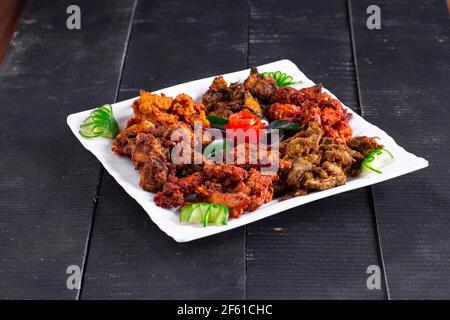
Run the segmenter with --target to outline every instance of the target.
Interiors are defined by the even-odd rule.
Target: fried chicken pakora
[[[255,210],[275,197],[284,197],[304,195],[310,192],[324,190],[345,184],[348,177],[359,175],[361,163],[368,154],[381,147],[376,138],[362,137],[352,137],[352,130],[349,124],[351,116],[339,101],[324,91],[321,84],[297,90],[291,87],[279,87],[274,79],[261,76],[256,68],[252,68],[248,77],[243,83],[236,82],[229,84],[220,76],[215,78],[207,91],[203,94],[201,103],[196,102],[189,95],[182,93],[173,98],[140,90],[140,96],[132,105],[134,115],[128,120],[126,128],[116,136],[111,148],[116,154],[129,156],[140,176],[140,186],[145,190],[155,193],[154,202],[159,206],[167,208],[178,208],[194,202],[208,202],[227,206],[231,217],[237,218],[246,212]],[[232,158],[233,163],[216,163],[196,150],[194,126],[197,122],[203,124],[201,151],[214,140],[206,130],[210,125],[206,115],[213,115],[227,119],[232,115],[245,109],[250,110],[256,119],[285,120],[299,124],[304,130],[285,135],[285,139],[278,143],[254,144],[247,141],[223,152],[224,159]],[[178,156],[173,147],[183,143],[194,150],[190,163],[178,163],[172,157]],[[193,161],[199,155],[200,162]],[[180,134],[174,139],[176,131]]]
[[[285,190],[292,190],[293,195],[303,195],[315,190],[326,190],[343,184],[347,181],[347,176],[355,176],[359,174],[360,165],[365,157],[359,150],[369,153],[383,146],[378,143],[375,138],[361,137],[355,138],[347,145],[336,143],[336,139],[330,138],[324,138],[324,132],[316,124],[312,124],[306,131],[302,131],[281,143],[280,150],[283,156],[282,160],[287,161],[292,164],[285,169],[281,168],[279,173],[281,177],[286,178],[287,185]]]
[[[256,115],[263,118],[264,110],[258,101],[242,83],[231,83],[228,87],[228,83],[220,76],[215,78],[209,88],[202,97],[202,102],[205,106],[209,115],[213,115],[224,118],[227,118],[234,113],[238,112],[245,108],[250,110]]]
[[[275,93],[278,87],[276,82],[274,79],[267,77],[262,78],[256,67],[251,68],[249,77],[244,81],[244,87],[255,97],[264,104],[268,104],[272,99],[272,97]]]
[[[337,143],[344,144],[350,140],[352,136],[352,130],[348,122],[352,115],[346,111],[339,100],[332,98],[327,92],[322,92],[322,83],[311,87],[298,90],[291,88],[281,88],[275,93],[274,102],[269,108],[268,112],[271,120],[285,120],[296,121],[306,127],[314,123],[322,129],[325,137],[333,137]]]

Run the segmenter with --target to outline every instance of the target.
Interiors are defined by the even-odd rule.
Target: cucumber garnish
[[[391,152],[386,149],[382,148],[379,148],[368,154],[366,158],[362,161],[361,166],[361,174],[367,174],[373,172],[380,174],[382,174],[382,171],[378,169],[389,162],[394,158]]]
[[[119,131],[119,127],[117,122],[113,114],[112,106],[108,104],[99,107],[90,113],[90,116],[84,120],[80,127],[79,134],[85,138],[89,139],[99,137],[101,136],[107,138],[114,139]]]
[[[228,220],[229,215],[229,211],[227,206],[221,204],[203,203],[195,203],[182,207],[180,214],[180,222],[185,223],[201,223],[205,227],[209,225],[226,225]]]

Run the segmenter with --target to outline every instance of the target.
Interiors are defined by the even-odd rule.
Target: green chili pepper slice
[[[378,174],[382,174],[382,172],[379,168],[394,158],[391,152],[386,149],[383,148],[379,148],[368,154],[366,158],[362,161],[361,166],[361,174],[367,174],[373,172],[377,173]]]

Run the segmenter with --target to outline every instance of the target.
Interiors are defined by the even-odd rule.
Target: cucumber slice
[[[208,222],[215,224],[215,223],[217,220],[217,218],[220,213],[220,206],[216,204],[210,204],[211,208],[210,210]]]
[[[193,204],[193,208],[188,218],[187,222],[202,222],[203,220],[203,216],[202,203],[195,203],[197,204]]]
[[[209,221],[211,224],[220,225],[226,225],[228,220],[228,209],[229,208],[224,205],[216,204],[211,204],[211,208],[209,217]]]
[[[182,208],[180,214],[180,222],[184,222],[187,223],[191,214],[194,209],[198,204],[196,202],[195,204],[187,205]]]
[[[227,206],[224,206],[222,209],[222,215],[221,224],[223,225],[227,225],[228,220],[229,216],[229,210]]]
[[[207,206],[204,206],[204,210],[205,210],[203,214],[203,225],[204,227],[208,226],[209,219],[209,215],[211,211],[211,205],[208,204]]]
[[[220,225],[226,225],[228,220],[229,212],[228,207],[224,205],[219,204],[203,203],[195,203],[182,207],[180,214],[180,223],[202,223],[204,227],[208,226],[209,224]]]

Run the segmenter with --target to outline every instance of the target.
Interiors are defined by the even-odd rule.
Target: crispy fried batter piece
[[[303,108],[300,106],[292,104],[286,103],[275,103],[270,106],[270,107],[268,111],[270,118],[274,120],[283,120],[296,121],[300,122],[301,116],[303,112]]]
[[[181,179],[171,175],[161,191],[155,196],[154,201],[159,205],[165,207],[175,207],[183,205],[191,195],[196,194],[198,198],[197,201],[205,201],[211,203],[224,204],[229,208],[231,217],[238,217],[246,211],[252,211],[263,204],[272,200],[273,192],[272,183],[278,179],[277,173],[262,176],[261,172],[255,169],[246,170],[240,167],[228,164],[221,164],[219,165],[207,162],[200,171]]]
[[[287,187],[292,190],[292,195],[303,195],[315,190],[324,190],[344,184],[348,176],[354,176],[359,174],[360,165],[365,156],[376,148],[381,146],[372,138],[358,137],[351,140],[348,145],[336,143],[336,139],[329,137],[324,139],[324,132],[316,124],[312,124],[307,130],[298,133],[280,144],[280,150],[284,161],[289,161],[292,165],[280,169],[281,180],[286,181]]]
[[[136,114],[140,113],[143,114],[147,114],[152,112],[154,107],[155,107],[161,111],[167,111],[171,107],[173,99],[164,95],[162,92],[161,95],[154,94],[150,92],[144,90],[140,90],[140,96],[136,104],[133,105],[133,108]]]
[[[276,92],[274,100],[277,101],[269,107],[268,114],[272,120],[286,120],[295,121],[307,127],[313,123],[317,124],[324,132],[324,136],[334,138],[336,143],[344,144],[352,138],[352,130],[348,122],[352,115],[346,111],[338,100],[333,98],[326,92],[321,93],[322,87],[322,83],[312,87],[300,89],[300,90],[281,88]]]
[[[156,195],[154,200],[157,205],[168,207],[176,207],[182,205],[188,197],[196,193],[203,196],[204,198],[208,197],[211,192],[210,186],[214,186],[211,190],[223,192],[222,189],[240,182],[247,178],[247,173],[244,169],[228,164],[217,165],[210,163],[205,163],[201,171],[192,174],[183,178],[178,178],[174,175],[169,177],[168,183],[164,186],[163,190]]]
[[[222,76],[215,77],[208,91],[202,96],[202,102],[205,106],[208,114],[218,116],[223,118],[227,118],[232,114],[240,111],[246,108],[262,119],[264,115],[265,107],[261,103],[266,103],[266,101],[276,89],[276,84],[273,79],[261,79],[256,67],[255,69],[243,84],[236,82],[228,85]]]
[[[169,172],[169,166],[167,160],[167,151],[153,135],[148,133],[139,133],[136,138],[135,147],[132,149],[131,156],[133,162],[141,174],[140,185],[143,189],[152,192],[158,192],[162,189],[167,179]]]
[[[245,91],[245,94],[244,107],[250,110],[251,111],[260,118],[264,118],[263,117],[264,110],[263,109],[257,100],[257,99],[254,98],[249,91]]]
[[[192,174],[183,178],[177,178],[174,174],[169,175],[168,181],[164,185],[162,191],[156,194],[154,200],[157,205],[168,208],[181,206],[185,204],[187,198],[193,194],[194,194],[198,186],[204,182],[204,177],[201,172],[196,172]]]
[[[258,71],[256,67],[251,68],[249,77],[244,81],[244,87],[255,97],[262,103],[266,104],[272,101],[272,98],[276,91],[278,87],[276,81],[272,78],[266,77],[262,78]]]
[[[293,191],[294,195],[304,195],[310,190],[324,190],[339,185],[344,184],[346,180],[346,176],[339,165],[335,163],[332,164],[328,161],[322,161],[322,153],[320,152],[320,141],[322,140],[323,132],[317,125],[314,124],[304,132],[301,132],[289,139],[283,142],[281,147],[284,155],[283,159],[292,163],[291,167],[281,174],[286,177],[286,181],[288,185]]]
[[[246,210],[251,211],[255,210],[262,205],[272,200],[273,194],[273,188],[272,186],[273,182],[277,181],[279,177],[276,173],[271,174],[267,175],[262,175],[260,171],[251,168],[248,179],[245,181],[246,189],[246,194],[250,196],[251,201]]]
[[[112,150],[118,154],[130,156],[133,149],[136,143],[135,142],[138,133],[149,133],[156,127],[151,121],[145,120],[139,123],[135,124],[128,127],[123,131],[117,135],[113,142],[112,146]]]
[[[271,105],[268,112],[271,119],[276,120],[287,120],[291,121],[298,122],[303,126],[308,126],[314,123],[321,127],[321,111],[319,107],[316,103],[310,101],[306,101],[301,105],[287,104],[275,103]]]
[[[350,140],[347,145],[351,148],[359,152],[365,157],[370,153],[377,149],[385,147],[383,145],[378,142],[379,137],[375,137],[359,136],[361,137],[356,137]]]
[[[146,119],[163,126],[170,124],[177,124],[179,120],[193,126],[195,121],[201,121],[204,127],[209,127],[209,122],[206,118],[206,108],[200,103],[195,103],[191,97],[185,94],[180,94],[174,99],[167,97],[162,93],[161,95],[154,94],[143,90],[141,90],[139,99],[135,100],[132,106],[135,114],[133,118],[129,120],[128,125],[136,124]]]
[[[224,204],[230,209],[230,216],[237,218],[242,215],[244,211],[253,211],[263,204],[272,200],[273,192],[272,183],[278,179],[277,174],[263,175],[257,170],[251,169],[248,174],[244,169],[234,166],[226,165],[208,165],[207,171],[213,184],[205,184],[197,188],[197,193],[202,200],[212,203]],[[229,180],[228,174],[235,172],[236,176]]]
[[[133,102],[132,107],[134,111],[134,116],[136,118],[132,121],[135,123],[141,120],[141,121],[145,119],[152,121],[156,124],[161,123],[161,124],[176,123],[178,119],[178,116],[173,114],[167,113],[172,104],[173,100],[172,98],[166,97],[163,93],[159,95],[148,92],[141,89],[139,98]]]
[[[298,90],[294,88],[290,87],[286,86],[288,87],[278,87],[272,97],[272,102],[276,103],[285,104],[292,104],[294,103],[291,99],[292,96],[298,92]]]
[[[289,104],[302,105],[302,103],[308,100],[315,100],[321,92],[323,86],[321,82],[311,87],[303,88],[298,90],[294,88],[290,87],[278,87],[274,94],[273,98],[273,102],[276,102],[284,104]]]
[[[355,169],[359,168],[359,166],[364,157],[361,153],[353,149],[346,145],[340,144],[336,144],[332,138],[325,138],[319,147],[322,153],[322,160],[337,164],[343,171],[346,175],[350,175],[354,176],[356,172]]]
[[[229,87],[223,76],[218,76],[213,81],[209,88],[202,97],[202,102],[206,108],[208,114],[224,118],[228,118],[232,114],[243,109],[245,93],[243,86],[238,83],[232,83]]]
[[[345,174],[339,166],[333,163],[326,161],[322,163],[321,167],[317,167],[312,170],[307,172],[305,175],[303,186],[306,190],[326,190],[338,186],[345,184],[347,178]]]
[[[203,168],[203,172],[207,180],[223,184],[224,189],[229,186],[240,182],[244,180],[249,176],[246,170],[237,166],[225,163],[221,164],[214,164],[207,162]]]
[[[353,138],[347,143],[347,147],[355,152],[353,153],[359,154],[359,157],[352,155],[356,161],[349,170],[346,171],[346,173],[352,176],[359,176],[361,168],[361,163],[364,158],[368,156],[368,154],[376,150],[377,149],[385,147],[378,142],[378,137],[359,136]]]
[[[317,96],[317,100],[319,107],[321,110],[321,120],[322,126],[327,137],[333,137],[337,143],[344,144],[352,138],[352,130],[348,122],[351,118],[351,114],[346,111],[339,100],[332,98],[329,94],[324,92]]]
[[[312,125],[305,131],[301,131],[292,137],[285,140],[280,143],[280,152],[284,159],[289,161],[297,159],[301,157],[307,156],[311,154],[316,154],[319,148],[319,144],[321,140],[323,135],[323,131],[316,125]]]
[[[291,103],[298,104],[300,104],[305,101],[310,100],[308,101],[316,100],[321,93],[323,87],[322,83],[319,83],[315,85],[314,86],[300,89],[293,93],[291,97]]]
[[[162,191],[158,192],[155,196],[153,200],[158,206],[165,208],[169,208],[176,207],[184,205],[185,201],[184,196],[179,187],[176,180],[170,180],[171,175],[168,180],[164,185]]]
[[[264,110],[257,100],[253,97],[249,91],[245,89],[243,85],[239,83],[233,83],[229,86],[222,76],[219,76],[214,79],[209,89],[202,97],[202,102],[205,106],[208,114],[224,118],[228,118],[232,114],[240,111],[245,108],[249,109],[251,111],[262,119]]]
[[[255,144],[246,142],[236,146],[230,150],[225,154],[225,159],[233,159],[235,166],[243,168],[247,170],[254,169],[262,170],[263,172],[267,174],[278,168],[278,167],[283,165],[281,162],[278,150],[273,150],[266,146],[265,146],[263,150],[263,144]]]
[[[171,148],[179,141],[172,141],[172,134],[177,130],[181,130],[179,135],[180,139],[187,136],[192,141],[193,132],[191,126],[195,120],[202,121],[203,126],[209,126],[209,122],[205,117],[205,111],[203,106],[194,102],[189,96],[182,94],[177,96],[175,100],[162,94],[161,96],[141,90],[141,94],[139,99],[135,100],[132,106],[135,113],[133,117],[128,121],[127,128],[116,136],[112,147],[113,151],[119,154],[130,155],[135,143],[135,138],[138,133],[150,133],[154,135],[165,148]]]
[[[305,174],[313,169],[320,164],[320,158],[318,154],[319,144],[323,134],[323,131],[317,126],[313,125],[305,131],[300,132],[294,136],[284,141],[280,145],[280,151],[283,156],[283,160],[291,162],[291,166],[288,166],[284,169],[280,169],[280,174],[284,177],[280,180],[286,181],[287,185],[295,190],[303,190],[304,188],[303,183]]]
[[[157,192],[162,190],[171,171],[175,169],[180,170],[180,166],[176,166],[171,163],[170,154],[171,148],[181,141],[185,141],[192,146],[194,142],[192,127],[195,121],[202,121],[203,126],[210,126],[205,117],[205,109],[203,105],[195,103],[188,95],[180,94],[174,99],[166,97],[164,94],[158,95],[141,90],[139,99],[135,100],[133,104],[134,116],[128,122],[128,126],[125,130],[118,134],[112,145],[112,150],[119,154],[131,156],[132,160],[141,176],[140,184],[143,189],[152,192]],[[179,139],[174,139],[176,133]]]
[[[206,109],[204,105],[200,103],[195,103],[191,97],[186,94],[182,93],[177,96],[168,110],[169,113],[177,115],[179,119],[194,127],[194,121],[200,121],[203,127],[209,127],[210,125],[209,121],[206,118]]]
[[[243,193],[225,193],[214,191],[210,192],[206,189],[199,189],[199,193],[202,200],[211,203],[221,204],[226,205],[229,209],[229,215],[234,218],[237,218],[241,216],[245,210],[250,205],[251,201],[249,196]]]
[[[132,125],[117,135],[112,144],[112,150],[117,153],[123,155],[131,156],[131,152],[135,146],[137,133],[150,133],[156,137],[165,148],[171,148],[180,140],[184,137],[193,141],[193,131],[188,125],[182,122],[171,123],[164,126],[159,125],[157,126],[152,122],[148,120],[143,120],[142,122]],[[175,130],[180,130],[179,133],[180,139],[177,141],[172,140],[172,135]]]
[[[158,126],[151,130],[150,132],[161,141],[161,144],[168,149],[171,148],[184,138],[187,140],[193,141],[193,137],[194,133],[190,126],[183,122],[177,122],[172,124],[168,124],[164,126]],[[178,137],[178,139],[175,138]]]

